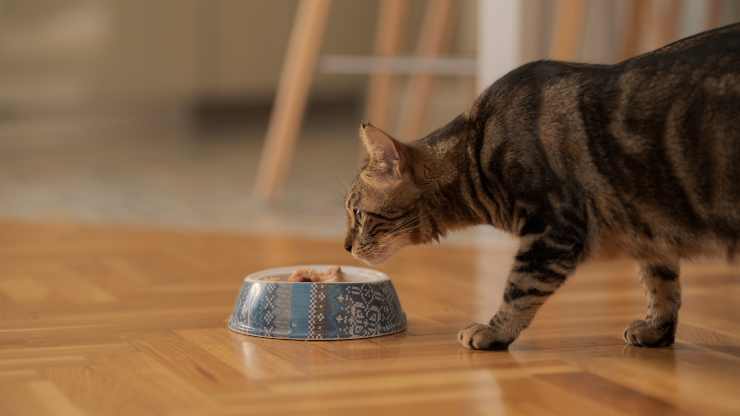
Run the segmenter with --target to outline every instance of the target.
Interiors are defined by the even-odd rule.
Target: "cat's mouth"
[[[353,250],[352,255],[355,258],[369,265],[377,265],[382,263],[386,261],[391,257],[393,253],[391,251],[387,251],[371,253],[359,253]]]
[[[352,256],[359,260],[360,260],[369,265],[378,265],[388,260],[399,250],[408,243],[405,239],[394,238],[385,240],[383,243],[376,243],[370,250],[364,249],[363,251],[362,246],[352,250]]]

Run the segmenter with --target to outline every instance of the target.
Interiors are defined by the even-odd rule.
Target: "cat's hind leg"
[[[487,325],[476,323],[462,329],[458,334],[458,339],[466,348],[480,350],[505,350],[531,322],[540,306],[555,292],[575,269],[582,259],[585,251],[585,228],[569,226],[561,229],[551,229],[541,234],[523,238],[512,269],[508,277],[502,305]]]
[[[661,262],[641,262],[640,267],[640,274],[648,299],[648,311],[645,319],[632,322],[624,331],[624,339],[626,343],[637,346],[648,347],[664,347],[674,344],[678,318],[678,313],[681,303],[681,295],[679,277],[679,261],[663,261]]]

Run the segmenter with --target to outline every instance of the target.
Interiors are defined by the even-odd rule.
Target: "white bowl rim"
[[[385,273],[372,269],[360,267],[343,265],[315,264],[297,265],[265,269],[248,275],[244,279],[244,281],[277,284],[287,284],[291,285],[298,284],[318,284],[325,285],[362,284],[375,283],[385,281],[389,281],[390,277]],[[297,269],[308,268],[321,271],[325,271],[332,266],[339,266],[343,272],[353,276],[358,276],[365,279],[356,281],[326,282],[299,282],[277,281],[266,281],[261,279],[267,277],[289,275]]]

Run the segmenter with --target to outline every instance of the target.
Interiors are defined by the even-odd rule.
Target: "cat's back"
[[[514,200],[525,200],[532,205],[546,205],[543,195],[557,199],[573,195],[578,199],[588,200],[594,214],[613,229],[633,229],[649,238],[671,241],[686,240],[708,233],[726,232],[726,240],[740,239],[740,41],[740,23],[687,38],[650,53],[613,65],[594,65],[549,61],[534,62],[516,69],[499,80],[480,96],[467,115],[479,139],[475,148],[484,172],[495,182],[501,183]]]
[[[644,65],[653,65],[660,62],[661,58],[674,58],[694,60],[698,63],[714,56],[723,56],[733,60],[737,59],[737,55],[740,51],[740,23],[737,23],[699,33],[679,40],[664,46],[658,49],[623,61],[619,64],[635,68]]]
[[[659,107],[662,99],[670,99],[697,93],[700,90],[711,94],[740,95],[740,23],[695,35],[667,45],[659,49],[627,60],[613,66],[608,76],[594,79],[601,84],[603,94],[618,94],[624,99],[636,98],[630,104]],[[639,97],[652,97],[652,102],[640,102]]]
[[[650,53],[622,62],[595,76],[582,78],[578,100],[586,153],[592,162],[592,183],[599,183],[591,191],[612,197],[606,205],[619,208],[627,224],[641,228],[647,238],[662,236],[672,241],[686,241],[709,234],[732,242],[740,237],[740,81],[740,23],[687,38]]]

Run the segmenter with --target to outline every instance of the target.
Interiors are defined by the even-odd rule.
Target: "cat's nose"
[[[345,242],[344,249],[349,253],[351,253],[352,249],[352,243],[350,242]]]

